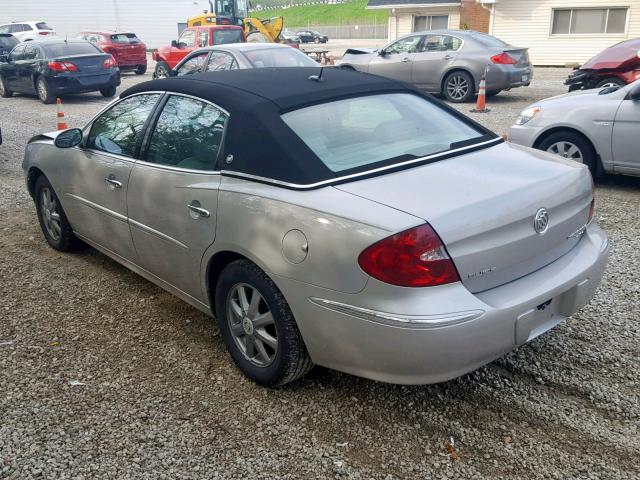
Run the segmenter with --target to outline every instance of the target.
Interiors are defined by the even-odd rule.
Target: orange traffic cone
[[[490,111],[490,109],[486,108],[486,82],[485,73],[481,78],[477,100],[476,107],[469,111],[476,113],[486,113]]]
[[[62,110],[62,103],[59,97],[56,99],[57,115],[57,130],[65,130],[69,128],[67,124],[64,119],[64,114]]]

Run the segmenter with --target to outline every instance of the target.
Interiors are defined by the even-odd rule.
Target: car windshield
[[[88,42],[76,42],[72,43],[62,42],[64,43],[42,44],[42,45],[48,58],[60,57],[73,55],[94,54],[103,53],[96,47]]]
[[[44,22],[37,22],[36,25],[37,29],[42,30],[53,30]]]
[[[242,42],[242,30],[238,29],[225,29],[221,30],[214,30],[213,35],[213,44],[216,45],[222,44],[237,43]]]
[[[253,50],[243,52],[251,64],[254,68],[273,67],[318,67],[317,63],[302,52],[296,49],[288,47],[284,48],[264,48]]]
[[[111,41],[115,43],[124,44],[135,44],[140,43],[140,41],[135,34],[131,33],[123,33],[121,34],[115,34],[110,36]]]
[[[338,172],[396,159],[400,161],[421,157],[455,148],[455,143],[480,141],[486,134],[466,123],[440,107],[417,95],[406,93],[396,93],[352,98],[303,108],[282,114],[283,121],[293,130],[330,170]]]

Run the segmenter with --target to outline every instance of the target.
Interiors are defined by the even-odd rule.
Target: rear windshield
[[[0,35],[0,48],[7,49],[9,49],[18,44],[20,42],[14,37],[9,35],[9,36]]]
[[[65,43],[43,44],[41,45],[49,58],[74,55],[93,54],[101,53],[103,52],[89,42],[77,42],[72,43]]]
[[[243,52],[251,64],[254,68],[273,67],[318,67],[317,63],[302,52],[293,48],[288,47],[286,48],[265,48],[248,51]]]
[[[331,171],[338,172],[392,160],[405,161],[456,148],[455,143],[481,141],[485,134],[432,103],[416,95],[405,93],[397,93],[353,98],[312,106],[282,114],[283,120],[306,144]]]
[[[135,34],[131,33],[125,33],[123,34],[115,34],[110,36],[111,41],[115,43],[126,44],[135,44],[140,43],[140,41]]]
[[[485,46],[503,48],[510,45],[501,40],[495,37],[477,32],[474,34],[474,38]]]
[[[225,29],[221,30],[214,30],[213,35],[213,43],[214,45],[234,43],[238,43],[242,42],[242,30],[238,29]]]
[[[38,30],[53,30],[44,22],[40,22],[36,23],[36,26]]]

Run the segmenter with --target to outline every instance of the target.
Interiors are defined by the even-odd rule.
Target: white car
[[[0,25],[0,33],[7,33],[11,34],[21,42],[34,40],[43,36],[55,35],[57,33],[52,29],[43,21],[26,21],[24,22],[16,22]]]

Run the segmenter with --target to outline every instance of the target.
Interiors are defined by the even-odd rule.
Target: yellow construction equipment
[[[210,11],[199,15],[188,18],[187,23],[188,27],[209,25],[213,24],[224,25],[240,25],[244,26],[246,38],[248,42],[273,42],[277,43],[281,41],[280,35],[284,27],[284,20],[282,16],[262,20],[254,17],[249,17],[246,0],[215,0],[215,9],[213,5],[213,1],[209,0],[210,7]]]

